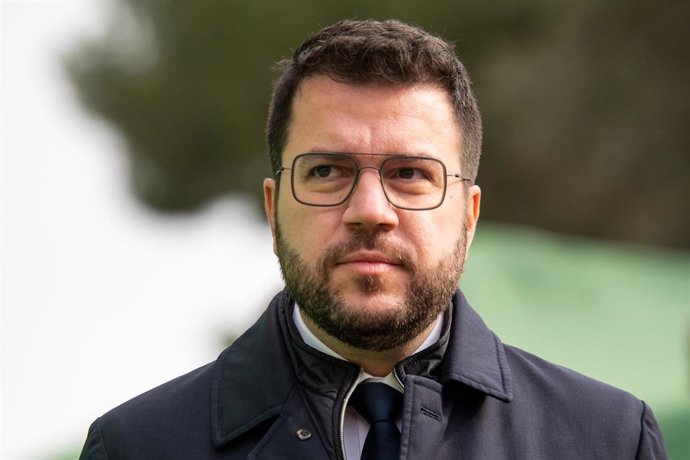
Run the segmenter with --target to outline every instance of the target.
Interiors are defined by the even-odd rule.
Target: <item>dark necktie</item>
[[[397,416],[401,411],[403,396],[400,392],[383,383],[369,383],[365,382],[358,385],[351,397],[350,404],[366,419],[370,426],[362,451],[361,460],[398,460],[400,449],[400,433],[395,423]]]

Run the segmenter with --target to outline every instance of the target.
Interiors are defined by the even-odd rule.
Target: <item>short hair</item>
[[[466,69],[455,53],[454,45],[419,28],[396,20],[379,21],[371,20],[343,20],[316,32],[298,48],[290,59],[285,59],[277,63],[278,76],[274,84],[266,130],[270,161],[274,175],[281,168],[282,154],[287,140],[293,100],[300,83],[311,76],[326,76],[338,82],[349,84],[380,84],[389,85],[436,84],[449,95],[462,140],[461,165],[465,177],[474,181],[477,175],[481,151],[482,131],[481,117]]]

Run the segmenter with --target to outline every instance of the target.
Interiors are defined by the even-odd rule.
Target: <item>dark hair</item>
[[[291,114],[291,108],[295,93],[300,83],[310,76],[323,75],[341,83],[362,84],[385,84],[392,85],[425,83],[438,85],[449,95],[462,137],[461,164],[464,176],[474,181],[478,171],[482,136],[481,117],[465,67],[456,56],[453,45],[419,28],[394,20],[383,21],[365,20],[360,21],[344,20],[320,30],[304,42],[295,52],[291,59],[282,60],[277,65],[279,75],[274,84],[266,131],[271,165],[274,175],[281,166],[282,152],[286,144]]]

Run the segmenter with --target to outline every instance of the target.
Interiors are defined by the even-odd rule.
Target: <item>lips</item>
[[[396,272],[403,268],[400,261],[382,252],[370,251],[359,251],[348,254],[337,261],[334,268],[345,270],[353,275],[360,276],[372,276],[377,277]]]
[[[401,244],[386,240],[379,234],[370,235],[363,233],[355,233],[351,238],[343,242],[336,244],[329,248],[321,262],[322,272],[327,273],[331,270],[343,269],[349,271],[353,271],[361,275],[378,275],[392,270],[396,271],[401,270],[412,273],[416,271],[414,260],[411,255]]]
[[[398,260],[383,253],[372,251],[360,251],[349,254],[338,261],[336,265],[351,264],[355,264],[359,263],[364,264],[374,264],[397,265],[401,265]]]

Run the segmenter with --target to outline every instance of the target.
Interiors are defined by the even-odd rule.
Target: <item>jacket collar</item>
[[[217,360],[211,398],[211,425],[213,441],[216,446],[220,446],[242,435],[263,422],[280,414],[283,405],[290,395],[296,381],[291,365],[290,348],[286,338],[285,315],[278,312],[289,307],[289,300],[286,294],[281,292],[273,298],[269,306],[253,326],[249,329],[221,354]]]
[[[468,386],[504,402],[510,402],[513,398],[513,389],[511,375],[505,354],[504,346],[498,337],[490,330],[479,316],[471,307],[461,291],[457,291],[453,301],[453,316],[448,348],[444,358],[441,374],[441,383],[444,384],[449,381],[455,381]]]
[[[295,374],[295,349],[290,330],[290,299],[286,293],[282,292],[275,296],[268,308],[255,324],[220,355],[217,361],[211,398],[212,432],[214,444],[220,446],[247,432],[268,419],[279,416],[299,379]],[[443,358],[438,377],[440,383],[456,382],[470,387],[505,402],[510,402],[513,397],[511,378],[502,342],[489,329],[469,304],[462,293],[458,291],[453,299],[450,331],[443,334],[437,346],[431,346],[431,353],[411,357],[401,363],[400,369],[407,373],[417,374],[423,364]],[[353,371],[345,364],[313,350],[306,350],[326,358],[333,365],[348,375]]]

